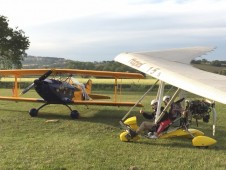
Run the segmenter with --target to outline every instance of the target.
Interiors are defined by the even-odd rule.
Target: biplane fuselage
[[[61,104],[63,103],[68,104],[72,103],[74,95],[74,93],[77,89],[78,92],[80,90],[78,89],[66,82],[62,82],[58,80],[50,79],[46,79],[43,81],[35,80],[34,83],[35,84],[34,87],[37,93],[47,102],[51,104]]]

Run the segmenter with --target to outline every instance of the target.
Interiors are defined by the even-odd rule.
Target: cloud
[[[7,14],[12,25],[17,25],[25,31],[26,35],[30,37],[31,45],[28,54],[36,55],[71,58],[86,61],[113,60],[114,56],[123,51],[142,51],[155,50],[167,48],[172,48],[201,45],[214,46],[219,46],[221,53],[217,56],[222,58],[226,55],[222,47],[225,43],[226,27],[226,2],[222,0],[157,0],[119,0],[121,1],[110,0],[106,1],[102,0],[85,0],[81,1],[67,0],[66,2],[61,0],[51,1],[42,0],[33,2],[29,0],[13,1],[0,0],[2,5],[0,9]]]

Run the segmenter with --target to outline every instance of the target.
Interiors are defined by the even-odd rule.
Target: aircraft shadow
[[[1,108],[0,110],[9,112],[13,112],[26,113],[24,112],[28,113],[28,111],[23,110],[9,109],[3,109]]]
[[[82,115],[79,119],[72,120],[69,114],[64,114],[45,112],[40,111],[37,118],[36,116],[34,119],[55,119],[66,120],[88,122],[107,124],[108,126],[112,126],[118,128],[119,130],[122,129],[119,123],[119,122],[125,114],[125,110],[115,110],[113,114],[111,110],[100,110],[96,112],[95,113],[95,114],[91,116],[87,116],[86,114]],[[193,147],[191,144],[191,139],[176,137],[177,138],[165,139],[161,139],[157,140],[149,139],[154,141],[150,141],[144,140],[136,142],[145,145],[156,145],[168,147],[182,148],[203,149],[205,148],[203,148]],[[208,148],[208,149],[215,150],[226,150],[226,148],[224,144],[226,143],[226,139],[224,136],[225,131],[221,130],[225,127],[218,126],[216,132],[217,136],[213,137],[213,138],[217,140],[219,142],[217,144]],[[211,135],[212,130],[207,126],[212,126],[209,124],[205,124],[207,125],[199,127],[196,129],[201,129],[201,131],[205,132],[206,137],[207,136],[212,137],[212,133]],[[29,117],[28,111],[24,110],[8,109],[0,109],[2,110],[12,112],[26,113]],[[136,114],[138,118],[138,126],[142,120],[143,119],[141,115]],[[161,140],[169,140],[172,141],[168,143],[161,142]],[[184,143],[184,139],[190,141],[189,143]],[[134,113],[129,116],[130,117],[134,115],[135,115],[135,113]],[[193,128],[197,128],[194,126],[193,124]]]
[[[222,146],[214,145],[207,148],[203,147],[196,147],[192,145],[192,139],[188,139],[179,137],[174,137],[176,138],[164,139],[149,139],[136,142],[137,143],[144,145],[151,145],[164,147],[169,148],[184,148],[205,150],[205,149],[217,151],[217,150],[222,151],[222,150],[226,150],[224,146]],[[164,142],[164,140],[170,141],[168,142]],[[150,141],[147,141],[148,140]]]
[[[119,127],[120,126],[119,122],[122,118],[124,116],[124,112],[119,110],[115,111],[116,112],[112,114],[112,110],[100,110],[92,115],[84,114],[79,117],[79,119],[71,119],[70,115],[68,114],[50,113],[45,112],[41,112],[39,113],[37,118],[46,119],[60,119],[65,120],[78,121],[91,122],[96,123],[100,123],[110,125],[115,127]]]

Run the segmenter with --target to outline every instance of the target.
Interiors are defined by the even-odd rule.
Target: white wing
[[[114,60],[136,69],[153,77],[161,80],[167,83],[185,90],[203,97],[226,104],[226,76],[211,73],[194,68],[190,63],[192,59],[203,55],[213,50],[213,47],[192,47],[190,48],[174,49],[161,51],[157,51],[138,53],[122,53],[117,56]]]

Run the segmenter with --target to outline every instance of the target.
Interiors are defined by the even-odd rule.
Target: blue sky
[[[226,61],[226,1],[222,0],[80,0],[41,0],[37,1],[27,0],[0,0],[0,14],[8,17],[10,26],[14,28],[17,26],[24,31],[29,38],[31,43],[29,50],[27,51],[28,55],[55,57],[60,57],[74,60],[85,61],[104,61],[113,60],[115,56],[122,52],[130,52],[160,50],[165,49],[198,46],[213,46],[217,47],[215,51],[205,56],[206,59],[213,60],[217,59]]]

